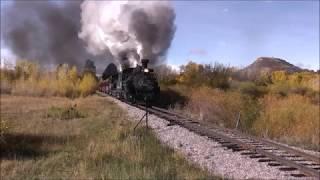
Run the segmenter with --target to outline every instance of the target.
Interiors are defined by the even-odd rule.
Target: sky
[[[319,69],[319,1],[241,1],[173,1],[172,3],[176,12],[176,23],[177,29],[170,49],[167,58],[167,63],[174,66],[179,66],[186,63],[191,60],[200,63],[211,63],[218,62],[232,66],[245,67],[259,57],[264,56],[282,58],[293,64],[301,67],[315,70]],[[4,51],[4,46],[1,42],[1,55],[9,53]]]
[[[177,30],[170,50],[168,56],[168,63],[175,65],[183,64],[190,60],[202,63],[208,63],[219,62],[227,65],[243,67],[253,62],[257,57],[266,56],[282,58],[293,64],[312,69],[319,69],[319,1],[252,1],[248,2],[244,1],[177,1],[173,2],[176,12],[176,18]]]

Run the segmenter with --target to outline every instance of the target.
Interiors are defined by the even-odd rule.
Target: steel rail
[[[229,132],[234,133],[243,137],[249,138],[263,143],[267,145],[278,147],[286,151],[294,154],[299,155],[308,160],[313,161],[317,163],[320,163],[320,156],[313,155],[297,150],[286,146],[281,144],[270,141],[271,140],[255,137],[251,135],[245,134],[237,130],[233,130],[222,128],[219,127],[219,128]],[[160,111],[171,114],[178,117],[189,120],[194,121],[193,119],[185,117],[184,116],[168,110],[156,107],[151,107],[153,108]],[[198,122],[201,124],[203,123]]]
[[[320,157],[313,155],[308,154],[274,142],[264,139],[251,136],[252,135],[245,134],[236,130],[232,130],[210,125],[210,126],[214,128],[208,128],[208,125],[190,118],[186,117],[182,115],[168,110],[153,106],[147,110],[150,112],[150,113],[167,120],[171,123],[176,124],[196,133],[203,136],[206,136],[217,141],[224,146],[236,148],[242,150],[248,150],[254,153],[260,154],[262,157],[266,157],[281,164],[281,165],[293,168],[293,170],[297,170],[301,172],[305,175],[313,177],[320,178],[320,171],[310,167],[298,163],[293,160],[289,160],[282,156],[276,155],[270,152],[268,152],[264,149],[249,143],[241,141],[235,138],[231,137],[226,134],[228,132],[238,136],[245,139],[256,141],[255,143],[262,144],[269,146],[274,147],[280,150],[294,154],[300,156],[306,160],[318,163],[320,162]],[[140,109],[145,109],[143,105],[138,105],[128,104],[130,105]],[[100,92],[99,95],[108,96],[105,94]],[[126,103],[128,102],[122,101]]]
[[[250,145],[246,143],[222,134],[223,133],[216,132],[203,126],[200,125],[202,124],[195,124],[189,121],[182,121],[175,117],[183,118],[183,119],[187,120],[190,118],[185,118],[182,116],[175,113],[170,113],[166,110],[159,108],[154,109],[154,106],[151,111],[151,113],[162,116],[164,116],[170,119],[170,121],[177,121],[179,125],[197,133],[201,135],[206,136],[210,138],[215,139],[219,138],[232,145],[236,145],[241,148],[243,149],[250,150],[254,152],[258,153],[276,161],[286,166],[294,168],[302,172],[306,175],[308,175],[314,177],[320,178],[320,173],[318,170],[311,168],[307,167],[303,165],[290,160],[283,158],[285,157],[278,156],[266,151],[261,148]],[[297,151],[287,147],[283,148],[283,146],[277,146],[279,145],[274,143],[270,143],[267,141],[263,141],[264,143],[268,142],[268,144],[275,146],[280,147],[283,149],[292,151],[296,152]],[[310,158],[310,157],[314,158],[318,158],[315,156],[309,155],[307,154],[307,156],[302,156],[303,158],[306,157]],[[252,137],[249,137],[259,142],[261,139],[257,139]],[[300,152],[296,154],[301,154],[305,155],[306,153],[305,153]],[[315,159],[311,159],[312,161],[316,161]],[[165,113],[165,115],[162,114]],[[240,134],[243,135],[243,133]],[[167,114],[172,114],[170,115]]]

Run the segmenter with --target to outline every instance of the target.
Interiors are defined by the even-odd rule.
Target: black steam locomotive
[[[118,72],[117,67],[113,64],[109,64],[102,76],[102,80],[103,80],[100,84],[100,91],[111,95],[119,99],[123,99],[132,103],[141,103],[149,105],[152,105],[153,103],[159,95],[160,91],[160,88],[157,81],[152,69],[148,68],[148,64],[149,60],[145,59],[141,59],[142,65],[138,65],[134,68],[125,68],[122,72]]]

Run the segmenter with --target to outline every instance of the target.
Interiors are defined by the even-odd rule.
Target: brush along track
[[[219,142],[223,146],[233,150],[234,151],[243,151],[242,155],[247,155],[251,158],[258,158],[260,162],[269,162],[268,165],[273,166],[279,166],[279,169],[285,171],[292,171],[297,170],[302,173],[296,174],[291,174],[292,176],[297,177],[301,177],[308,176],[320,178],[320,157],[312,155],[272,142],[268,140],[258,138],[241,133],[238,131],[220,128],[210,125],[201,123],[161,108],[153,107],[149,109],[151,113],[161,117],[169,121],[170,123],[179,125],[192,131],[203,136],[206,136],[214,140]],[[139,108],[143,108],[142,106],[138,106]]]
[[[196,121],[179,114],[157,107],[153,107],[148,109],[150,113],[166,120],[171,123],[168,125],[178,125],[196,133],[200,135],[205,136],[219,142],[222,146],[232,150],[233,151],[241,152],[242,155],[252,158],[258,159],[258,162],[267,162],[269,166],[276,166],[280,171],[293,172],[290,175],[294,177],[309,177],[320,178],[320,157],[318,156],[308,154],[286,146],[268,140],[255,137],[245,134],[235,130],[226,129]],[[132,105],[138,108],[144,110],[146,107],[139,105]]]

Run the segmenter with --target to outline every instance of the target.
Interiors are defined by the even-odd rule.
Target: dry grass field
[[[101,97],[93,96],[72,100],[64,98],[51,97],[47,98],[1,95],[1,124],[9,128],[3,128],[1,134],[0,148],[1,168],[0,179],[86,179],[156,179],[193,179],[216,178],[188,163],[183,157],[172,150],[160,144],[151,131],[141,128],[134,134],[132,130],[134,125],[128,121],[126,115],[114,104]]]

